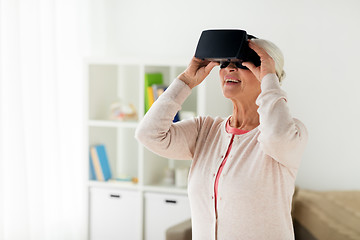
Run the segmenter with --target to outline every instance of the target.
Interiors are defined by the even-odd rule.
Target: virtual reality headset
[[[205,60],[220,62],[245,62],[250,61],[256,66],[260,66],[260,58],[255,51],[251,49],[248,45],[248,40],[256,37],[249,35],[246,31],[234,29],[228,30],[216,29],[218,30],[207,30],[203,31],[198,42],[195,54],[195,57]]]

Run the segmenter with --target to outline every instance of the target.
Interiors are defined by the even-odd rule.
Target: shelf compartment
[[[176,160],[164,158],[157,155],[146,149],[144,149],[144,158],[143,162],[144,168],[144,185],[147,186],[167,187],[171,188],[177,188],[174,183],[174,186],[165,185],[164,182],[165,172],[167,169],[186,168],[190,169],[191,161],[189,160]]]
[[[176,77],[184,71],[185,71],[186,67],[184,66],[170,66],[152,65],[148,65],[150,66],[145,66],[145,68],[144,72],[147,73],[161,73],[163,77],[163,81],[165,85],[170,85]],[[195,87],[190,95],[185,101],[182,106],[182,107],[181,111],[191,112],[195,115],[198,113],[197,106],[197,90]],[[180,116],[181,118],[181,113],[180,111]]]
[[[133,128],[123,128],[104,126],[99,127],[97,126],[89,126],[89,146],[99,144],[104,144],[106,149],[113,178],[120,178],[125,176],[138,178],[138,161],[139,163],[138,154],[138,144],[135,138],[134,139],[135,129]]]
[[[161,184],[165,173],[165,171],[168,166],[168,160],[157,155],[153,153],[146,149],[144,149],[144,157],[143,162],[144,170],[143,183],[146,185],[156,185]]]
[[[138,116],[139,115],[140,103],[140,97],[139,92],[140,86],[139,81],[140,77],[140,66],[136,65],[104,65],[97,65],[93,64],[88,66],[89,76],[89,119],[98,120],[110,120],[110,108],[113,103],[118,102],[125,105],[129,105],[132,104],[135,108]]]

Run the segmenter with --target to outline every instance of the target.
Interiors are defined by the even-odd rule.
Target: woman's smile
[[[241,83],[241,80],[231,75],[226,75],[224,78],[224,85],[227,85],[232,86],[237,85]]]

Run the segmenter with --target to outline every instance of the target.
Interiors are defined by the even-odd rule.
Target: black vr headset
[[[217,30],[207,30],[203,31],[198,42],[197,49],[196,47],[195,57],[205,60],[220,62],[220,68],[224,68],[228,66],[230,62],[234,62],[237,68],[248,69],[240,63],[250,61],[257,67],[261,64],[260,58],[255,51],[251,49],[248,45],[248,39],[257,38],[253,36],[248,34],[243,30],[238,30],[234,29],[230,30],[224,30],[221,29]]]

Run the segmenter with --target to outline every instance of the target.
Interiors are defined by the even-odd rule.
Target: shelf
[[[142,190],[139,188],[142,188],[143,191],[148,192],[168,193],[172,194],[176,194],[187,195],[187,188],[185,187],[180,187],[164,185],[146,185],[141,187],[139,185],[131,182],[111,181],[102,182],[100,181],[89,181],[88,184],[89,187],[108,188],[128,189],[129,190]]]
[[[87,203],[91,206],[89,214],[90,223],[96,219],[97,214],[96,209],[104,210],[102,203],[94,203],[102,191],[107,192],[117,191],[130,192],[139,196],[140,201],[135,204],[134,208],[139,210],[137,222],[142,225],[133,230],[138,233],[138,238],[130,238],[140,240],[147,239],[146,218],[154,219],[154,217],[145,215],[153,212],[158,213],[158,209],[147,209],[145,205],[145,194],[171,196],[187,199],[187,187],[176,187],[176,185],[168,185],[162,184],[168,169],[190,168],[191,161],[178,160],[165,158],[158,155],[149,150],[137,141],[134,136],[139,120],[116,121],[109,118],[113,104],[118,103],[135,107],[134,108],[140,121],[145,116],[145,73],[162,73],[164,85],[170,85],[174,79],[186,69],[188,59],[163,59],[127,57],[123,58],[92,57],[85,59],[86,73],[86,109],[85,113],[86,127],[85,141],[88,146],[99,144],[105,145],[113,180],[121,176],[131,176],[139,179],[138,183],[111,180],[104,182],[92,180],[87,181],[88,193],[98,192],[99,194],[90,194]],[[182,105],[181,113],[185,113],[193,115],[208,115],[229,116],[224,111],[232,112],[231,102],[226,99],[221,102],[223,98],[216,71],[209,75],[210,79],[200,86],[192,90],[191,94]],[[113,201],[107,198],[101,199],[115,205],[110,209],[119,209],[124,207],[122,201]],[[115,218],[119,217],[119,221],[126,220],[123,214],[115,213]],[[173,218],[179,223],[181,214],[171,214]],[[117,226],[110,229],[115,235],[120,232]],[[85,160],[89,163],[89,149],[86,147],[87,155]],[[103,230],[100,226],[94,225],[92,230]],[[113,217],[113,210],[105,213]],[[190,211],[188,207],[182,207],[186,211]],[[134,227],[128,222],[128,225],[129,229]],[[168,222],[168,217],[162,219]],[[90,240],[94,238],[90,234]]]
[[[168,185],[147,185],[143,187],[143,190],[149,192],[158,192],[162,193],[179,194],[183,194],[187,195],[187,188],[185,187],[167,186]]]
[[[88,184],[89,187],[109,188],[117,188],[135,190],[139,190],[139,185],[131,182],[112,181],[111,181],[112,180],[104,182],[98,181],[89,181]]]
[[[132,121],[121,121],[103,120],[89,120],[88,123],[89,126],[94,127],[114,127],[131,128],[136,128],[138,124],[138,122]]]

